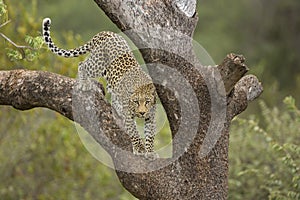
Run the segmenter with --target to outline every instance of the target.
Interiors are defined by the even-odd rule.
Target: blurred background
[[[300,0],[199,0],[197,9],[199,17],[198,25],[193,38],[206,49],[216,63],[220,63],[227,53],[233,52],[244,55],[251,74],[255,74],[263,84],[265,90],[258,100],[251,103],[245,112],[234,119],[231,129],[230,142],[229,199],[300,199],[300,112],[299,108],[300,80]],[[91,156],[81,142],[73,123],[56,113],[42,108],[21,112],[10,107],[0,106],[0,199],[119,199],[123,200],[136,199],[121,186],[113,170],[104,165]],[[52,35],[58,45],[68,48],[72,48],[84,43],[97,33],[104,30],[119,31],[93,1],[68,0],[0,0],[0,24],[11,21],[0,28],[0,32],[17,44],[30,46],[39,49],[36,51],[27,49],[22,52],[0,36],[0,70],[20,69],[45,70],[71,77],[76,77],[78,62],[85,58],[66,59],[53,55],[42,45],[41,34],[41,22],[44,17],[50,17],[53,23]],[[156,146],[162,146],[170,140],[167,124],[161,131]]]

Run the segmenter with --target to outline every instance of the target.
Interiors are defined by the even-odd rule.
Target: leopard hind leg
[[[93,86],[92,78],[98,78],[102,75],[101,70],[99,63],[96,63],[94,58],[93,57],[92,55],[85,60],[79,63],[78,70],[78,74],[79,84],[82,90],[86,91],[87,90],[91,90]]]

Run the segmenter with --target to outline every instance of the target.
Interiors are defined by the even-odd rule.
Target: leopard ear
[[[157,93],[155,89],[153,92],[154,100],[155,104],[158,104],[159,102],[160,101]]]
[[[152,95],[154,96],[155,100],[156,101],[158,97],[155,86],[153,84],[152,88],[153,86]]]

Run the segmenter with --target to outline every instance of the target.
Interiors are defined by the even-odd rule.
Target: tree
[[[113,116],[111,106],[105,100],[103,87],[99,83],[89,92],[78,90],[76,80],[56,74],[42,71],[16,70],[0,72],[0,105],[10,105],[19,110],[24,110],[36,107],[45,107],[55,111],[70,119],[75,121],[91,134],[96,141],[102,145],[112,158],[120,181],[126,189],[139,199],[226,199],[228,187],[228,147],[230,122],[233,117],[245,110],[249,102],[255,99],[262,91],[262,86],[254,75],[244,76],[248,69],[243,56],[234,54],[228,54],[220,65],[208,67],[202,66],[195,54],[191,38],[198,20],[195,10],[196,1],[187,1],[183,0],[173,1],[168,0],[158,1],[113,1],[95,0],[97,4],[112,20],[120,29],[126,33],[139,48],[146,63],[150,74],[156,86],[158,95],[165,109],[171,127],[173,153],[172,158],[165,159],[161,158],[151,161],[130,154],[130,139]]]

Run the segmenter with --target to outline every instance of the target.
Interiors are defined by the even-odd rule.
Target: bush
[[[300,111],[295,105],[295,100],[291,97],[287,97],[284,101],[285,106],[283,109],[273,108],[269,108],[264,102],[260,102],[260,106],[262,111],[262,119],[260,120],[256,117],[252,117],[245,119],[236,118],[231,129],[230,150],[229,154],[230,160],[229,199],[300,199],[300,137],[299,133],[300,123]]]

